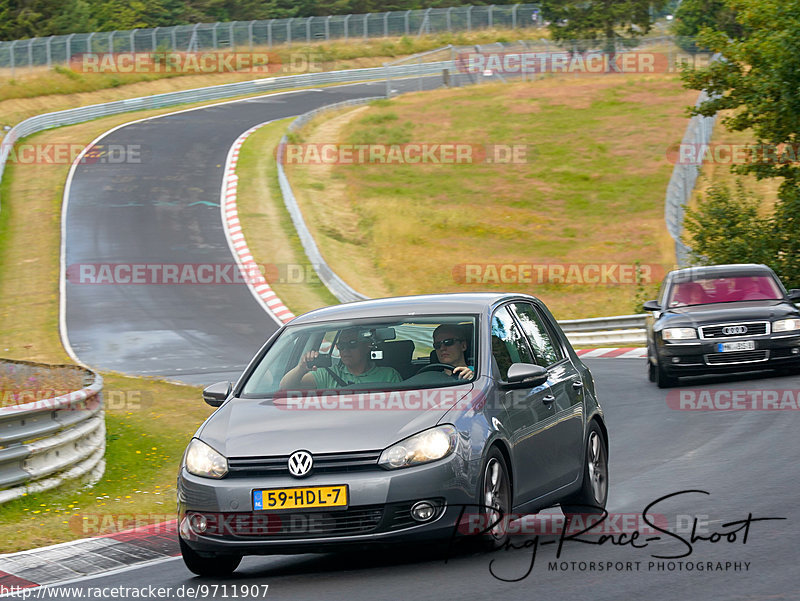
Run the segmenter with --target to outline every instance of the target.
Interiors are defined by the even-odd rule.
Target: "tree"
[[[684,70],[683,76],[686,87],[707,90],[712,97],[691,112],[710,116],[720,111],[728,111],[722,122],[731,131],[750,131],[755,139],[749,160],[732,168],[736,172],[753,174],[759,179],[777,177],[784,179],[779,188],[772,226],[773,239],[780,245],[774,260],[781,276],[796,286],[800,286],[800,165],[798,157],[800,146],[800,14],[800,0],[726,0],[726,6],[735,12],[737,22],[743,27],[742,39],[733,39],[724,31],[708,28],[702,29],[697,41],[725,57],[704,68]]]
[[[651,10],[657,10],[664,6],[667,0],[545,0],[541,4],[543,17],[551,22],[550,29],[551,37],[558,42],[566,42],[574,40],[582,40],[586,42],[582,48],[602,44],[606,51],[613,54],[618,47],[626,48],[635,45],[638,38],[647,33],[651,27]]]
[[[741,24],[736,21],[736,12],[727,6],[725,0],[684,0],[675,12],[674,19],[673,32],[678,38],[678,44],[687,51],[696,51],[695,38],[703,28],[711,28],[723,32],[731,38],[741,38],[744,32]]]
[[[693,263],[761,263],[774,264],[775,246],[771,230],[770,219],[759,216],[760,200],[746,193],[741,184],[737,183],[736,194],[732,194],[726,186],[716,185],[710,187],[705,196],[701,196],[696,208],[687,208],[684,224],[684,243],[691,247],[691,258]]]

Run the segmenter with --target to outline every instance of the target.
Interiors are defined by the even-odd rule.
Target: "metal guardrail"
[[[514,4],[510,5],[467,6],[373,13],[210,23],[105,32],[82,33],[0,42],[0,68],[17,68],[68,63],[71,57],[78,53],[127,52],[133,53],[213,50],[252,51],[254,47],[333,40],[367,39],[376,37],[407,36],[498,27],[515,29],[542,26],[540,8],[535,4]]]
[[[21,361],[2,360],[0,369],[23,375],[53,367],[78,371],[83,374],[85,384],[82,389],[52,398],[36,399],[27,403],[0,407],[0,504],[25,495],[55,488],[69,481],[81,478],[100,479],[105,468],[105,425],[102,395],[103,380],[100,375],[80,367],[67,365],[53,366]]]

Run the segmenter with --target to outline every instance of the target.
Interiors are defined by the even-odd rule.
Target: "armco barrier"
[[[0,504],[25,495],[55,488],[71,480],[82,479],[100,479],[105,469],[105,424],[102,397],[103,382],[100,375],[77,366],[53,366],[21,361],[1,360],[0,370],[13,371],[17,375],[54,367],[75,370],[84,375],[84,388],[67,394],[49,399],[36,399],[25,404],[0,406]]]

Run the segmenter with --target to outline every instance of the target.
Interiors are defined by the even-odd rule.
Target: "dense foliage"
[[[459,6],[466,3],[461,0],[0,0],[0,41],[80,32],[123,30],[194,23],[314,16],[337,14],[379,12],[437,7]],[[470,0],[469,4],[477,5],[492,4],[512,4],[505,1]]]
[[[782,179],[774,210],[768,224],[770,235],[775,245],[769,262],[787,283],[800,288],[800,140],[800,4],[800,0],[726,0],[725,7],[734,13],[742,33],[741,38],[733,38],[728,31],[718,26],[701,30],[698,42],[725,57],[705,68],[684,72],[686,86],[695,89],[706,89],[713,97],[695,109],[698,114],[711,115],[719,111],[726,111],[723,122],[729,130],[749,132],[752,136],[755,150],[744,163],[732,167],[741,174],[754,174],[758,179],[778,177]]]

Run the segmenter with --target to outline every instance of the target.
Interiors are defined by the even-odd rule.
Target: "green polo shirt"
[[[359,375],[354,375],[340,361],[330,368],[336,375],[346,382],[359,384],[366,383],[378,383],[385,382],[390,383],[403,381],[401,375],[393,368],[385,366],[379,366],[372,364],[372,367],[365,372]],[[340,386],[327,370],[322,368],[319,368],[313,372],[316,382],[317,389],[328,389],[339,388]]]

